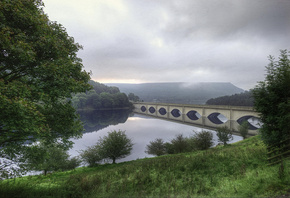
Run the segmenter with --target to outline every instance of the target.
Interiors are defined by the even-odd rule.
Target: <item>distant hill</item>
[[[231,83],[213,82],[190,83],[178,82],[174,82],[170,83],[148,83],[136,84],[114,83],[108,83],[105,85],[111,86],[115,86],[119,88],[121,92],[128,94],[133,93],[138,96],[145,102],[164,102],[169,103],[192,104],[205,104],[207,100],[221,96],[230,95],[243,92],[244,90],[235,86]]]
[[[215,98],[210,99],[205,103],[208,105],[223,105],[240,106],[253,106],[254,104],[254,99],[251,91],[246,91],[244,92],[239,94],[235,94],[230,96],[223,96]]]

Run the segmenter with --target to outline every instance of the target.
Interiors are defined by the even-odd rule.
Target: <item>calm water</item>
[[[148,157],[152,157],[154,156],[145,153],[146,145],[157,138],[162,138],[166,142],[172,140],[176,135],[181,134],[187,137],[192,135],[195,133],[192,131],[200,132],[202,128],[177,123],[145,116],[138,114],[130,114],[126,111],[94,111],[96,112],[85,113],[81,113],[81,119],[86,123],[85,127],[86,131],[81,139],[73,140],[75,144],[73,148],[69,152],[70,156],[75,156],[79,154],[78,151],[87,149],[86,147],[94,145],[100,137],[107,135],[107,132],[114,130],[119,130],[126,131],[127,136],[132,139],[134,144],[133,149],[131,155],[125,158],[117,160],[116,162],[128,161]],[[230,142],[234,142],[242,140],[242,137],[238,136],[232,136],[235,138]],[[214,130],[213,133],[215,145],[217,144],[217,137]]]

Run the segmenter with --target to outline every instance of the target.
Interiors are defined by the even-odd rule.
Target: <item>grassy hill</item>
[[[73,171],[58,173],[54,173],[47,176],[31,176],[9,180],[2,181],[0,184],[0,193],[1,197],[13,197],[17,196],[22,197],[279,197],[283,195],[290,195],[290,159],[284,161],[284,171],[281,171],[281,165],[268,166],[266,160],[266,149],[258,136],[250,138],[225,147],[221,146],[204,151],[164,156],[137,160],[113,165],[107,164],[92,168],[79,168]]]
[[[152,83],[132,84],[116,83],[112,83],[106,84],[110,86],[115,86],[119,88],[121,92],[128,94],[133,93],[138,96],[145,102],[164,102],[169,103],[192,104],[204,104],[208,99],[217,97],[221,96],[230,95],[245,91],[237,87],[230,83],[216,82],[206,82],[194,83],[174,82],[169,83]]]

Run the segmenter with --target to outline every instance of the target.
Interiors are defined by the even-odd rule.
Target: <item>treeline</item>
[[[208,105],[223,105],[240,106],[253,106],[254,104],[254,99],[252,93],[252,91],[246,91],[244,92],[239,94],[235,94],[230,96],[224,96],[210,99],[205,103]]]
[[[130,103],[128,98],[126,94],[125,93],[121,93],[118,87],[111,87],[91,80],[89,83],[93,88],[85,93],[81,93],[75,94],[72,98],[72,105],[77,109],[105,109],[124,108],[126,107],[130,108],[132,107],[132,103]]]

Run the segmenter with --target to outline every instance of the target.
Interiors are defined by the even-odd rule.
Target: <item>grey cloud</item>
[[[56,4],[60,2],[56,0],[44,0],[47,5],[51,5],[51,9],[48,9],[48,14],[52,20],[55,20],[64,25],[77,42],[84,46],[84,50],[79,52],[86,70],[92,70],[93,74],[92,79],[103,81],[109,78],[111,82],[120,80],[137,79],[142,82],[176,82],[221,81],[230,82],[245,89],[253,88],[257,81],[264,80],[265,67],[268,63],[267,56],[271,55],[278,56],[279,50],[289,48],[290,33],[290,0],[150,0],[142,1],[130,0],[110,1],[103,0],[95,1],[86,0],[82,1],[82,8],[80,13],[72,13],[70,8],[74,8],[74,12],[78,12],[79,1],[61,0],[61,9],[54,9]],[[122,4],[119,13],[114,12],[119,9],[118,3]],[[99,14],[94,11],[94,7],[98,8]],[[105,4],[104,10],[99,5]],[[86,2],[90,7],[85,6]]]
[[[165,34],[174,37],[185,37],[211,39],[219,38],[224,40],[233,38],[235,39],[242,34],[247,34],[247,36],[256,36],[268,38],[274,36],[285,36],[289,38],[289,34],[285,34],[290,31],[290,27],[289,23],[290,19],[290,1],[286,0],[259,0],[254,1],[250,0],[231,0],[193,1],[187,0],[189,1],[169,1],[168,6],[169,15],[175,17],[171,17],[164,31]]]

